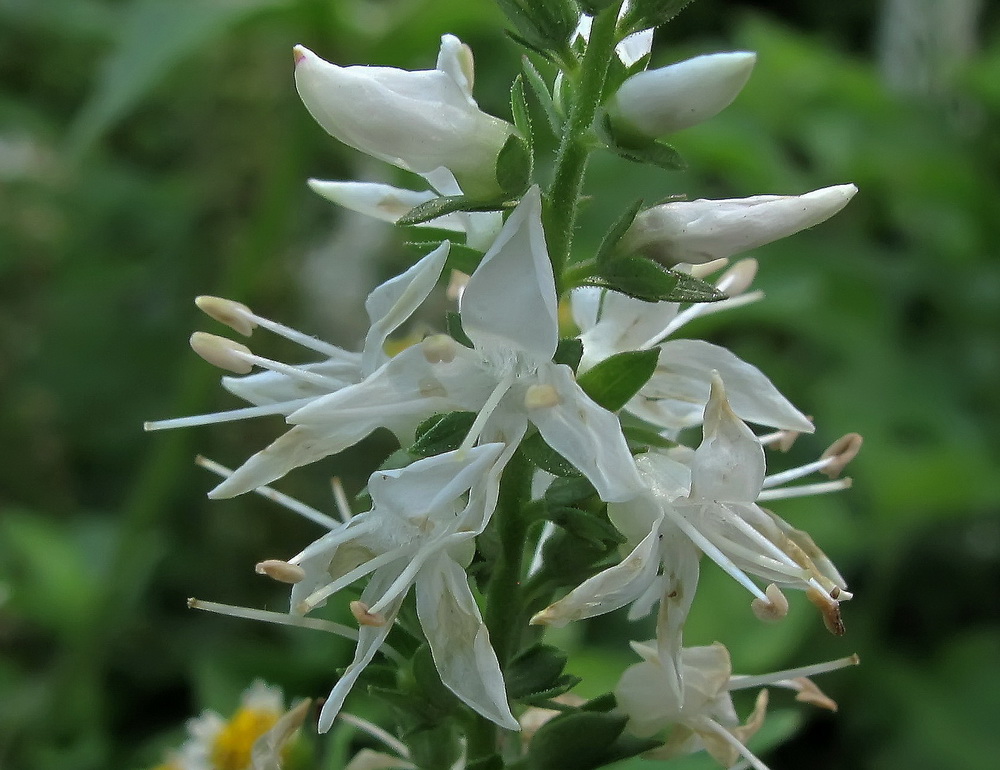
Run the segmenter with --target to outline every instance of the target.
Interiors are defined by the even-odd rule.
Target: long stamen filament
[[[851,487],[853,482],[851,478],[844,478],[833,481],[767,490],[763,490],[757,498],[758,502],[764,501],[809,496],[824,494],[843,490]]]
[[[699,720],[699,724],[704,726],[734,747],[755,770],[771,770],[760,760],[738,739],[731,733],[721,725],[707,717]]]
[[[241,350],[232,350],[232,355],[249,363],[326,389],[337,389],[342,386],[342,382],[305,369],[283,363]]]
[[[763,675],[751,676],[738,675],[731,677],[726,687],[729,691],[759,687],[776,684],[783,681],[806,677],[810,677],[859,664],[861,658],[856,654],[835,660],[771,673]]]
[[[820,471],[832,465],[837,461],[837,457],[826,457],[806,464],[777,473],[766,476],[763,481],[762,487],[767,488],[774,487],[789,481],[804,477],[812,473]]]
[[[287,495],[267,486],[254,488],[254,492],[299,515],[329,529],[333,529],[341,525],[339,521]],[[225,478],[232,476],[234,471],[220,464],[202,456],[198,456],[194,461],[197,465]]]
[[[763,299],[764,295],[762,291],[754,291],[716,302],[706,303],[698,303],[680,312],[659,332],[641,345],[637,349],[646,350],[660,343],[675,331],[690,321],[697,317],[743,306]]]
[[[469,451],[479,438],[487,421],[494,411],[503,397],[515,382],[515,376],[512,372],[502,378],[488,398],[474,421],[457,452],[457,457],[461,458]]]
[[[279,414],[289,413],[310,402],[315,399],[309,398],[304,398],[272,404],[261,405],[180,418],[144,422],[143,427],[144,431],[153,431],[195,426],[248,419]]]
[[[401,757],[405,759],[409,758],[409,751],[406,745],[381,728],[374,724],[351,714],[341,712],[337,718],[346,723],[351,725],[383,743],[386,746],[394,751]]]

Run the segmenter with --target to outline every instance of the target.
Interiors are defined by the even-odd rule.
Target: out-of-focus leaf
[[[145,93],[181,61],[233,27],[259,14],[287,4],[288,0],[137,0],[126,11],[115,46],[105,62],[94,91],[78,114],[70,130],[69,147],[76,153],[84,151],[141,101]]]

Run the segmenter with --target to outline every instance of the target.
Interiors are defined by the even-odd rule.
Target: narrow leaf
[[[397,220],[396,225],[406,226],[420,224],[457,211],[492,211],[501,210],[510,204],[503,200],[482,201],[467,195],[455,195],[435,198],[418,205]]]
[[[434,415],[419,425],[416,431],[416,438],[412,446],[407,450],[409,454],[422,457],[426,457],[457,449],[465,438],[475,419],[475,413],[458,411],[445,414]]]
[[[527,82],[544,113],[553,136],[557,137],[561,135],[563,122],[554,107],[552,96],[541,74],[525,55],[522,59],[522,68]]]
[[[560,339],[555,353],[552,360],[556,363],[568,365],[575,373],[583,356],[583,343],[578,337]]]
[[[655,370],[659,355],[659,349],[652,349],[641,351],[627,351],[610,356],[577,378],[578,385],[597,403],[610,411],[618,411],[645,385]]]
[[[615,222],[605,235],[596,253],[595,260],[600,265],[607,263],[614,253],[616,245],[631,225],[643,204],[643,199],[637,199]]]
[[[496,178],[500,188],[510,195],[519,196],[526,190],[530,182],[532,170],[532,159],[530,147],[524,139],[512,134],[506,141],[497,157],[496,166]]]

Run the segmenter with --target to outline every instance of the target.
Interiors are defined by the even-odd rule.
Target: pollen
[[[215,770],[245,770],[250,767],[251,753],[255,741],[275,724],[280,716],[278,712],[267,709],[244,707],[237,711],[216,737],[211,748],[211,767]]]

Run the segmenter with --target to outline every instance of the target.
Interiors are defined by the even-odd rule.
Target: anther
[[[723,257],[718,259],[703,263],[697,264],[691,266],[690,273],[693,277],[703,279],[708,276],[725,267],[729,262],[728,258]]]
[[[199,309],[212,318],[228,326],[244,336],[250,336],[257,325],[252,319],[253,313],[246,305],[230,300],[213,296],[203,295],[195,298],[195,303]]]
[[[741,294],[749,288],[757,274],[758,266],[757,259],[747,258],[737,262],[718,279],[716,287],[731,297]]]
[[[821,471],[830,478],[834,479],[842,472],[844,468],[859,452],[863,442],[862,435],[855,433],[848,433],[835,442],[820,456],[824,459],[832,458],[832,462]]]
[[[274,559],[270,559],[258,563],[255,568],[257,574],[265,575],[277,581],[285,583],[294,584],[302,581],[305,577],[305,572],[302,567],[285,561]]]
[[[840,636],[844,634],[846,630],[842,618],[838,602],[822,591],[814,587],[810,587],[806,592],[807,599],[820,609],[827,630],[834,635]]]
[[[554,386],[547,384],[536,384],[528,387],[525,393],[524,402],[525,408],[529,409],[548,408],[553,407],[561,403],[561,399],[558,391]]]
[[[385,625],[386,619],[382,613],[370,613],[368,605],[360,601],[352,601],[349,606],[352,614],[360,625],[377,627]]]
[[[443,363],[450,363],[455,357],[457,343],[447,335],[439,334],[427,337],[421,343],[421,348],[426,359],[430,364]]]
[[[754,613],[759,620],[767,622],[774,622],[782,619],[787,616],[789,605],[787,599],[775,583],[766,586],[765,593],[767,601],[756,598],[752,601],[751,606]]]
[[[246,346],[223,337],[203,332],[195,332],[190,339],[190,344],[193,350],[206,361],[220,368],[239,374],[249,374],[252,370],[254,365],[237,354],[252,355],[251,351]]]

